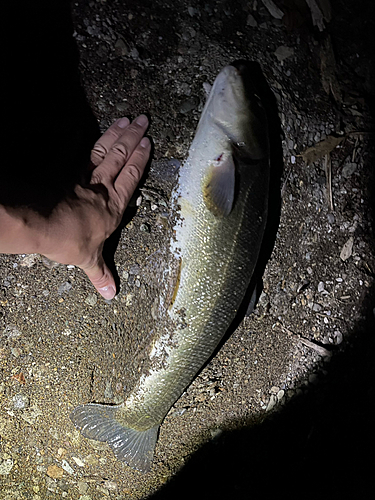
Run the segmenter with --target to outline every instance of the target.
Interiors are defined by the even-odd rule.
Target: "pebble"
[[[26,408],[30,405],[30,401],[28,397],[25,395],[21,394],[17,394],[12,398],[14,410],[15,409],[22,409]]]
[[[12,348],[11,351],[12,355],[17,358],[22,352],[23,351],[19,348]]]
[[[125,113],[129,110],[130,106],[128,102],[119,102],[115,104],[116,109],[121,113]]]
[[[353,237],[350,237],[347,241],[343,246],[341,250],[340,255],[341,260],[346,261],[352,255],[353,245],[353,241],[354,243]]]
[[[343,339],[343,336],[341,332],[339,331],[335,331],[333,335],[333,340],[334,344],[338,345],[342,343]]]
[[[81,494],[85,494],[87,491],[89,486],[88,483],[86,483],[82,481],[78,481],[77,483],[78,491]]]
[[[83,461],[77,457],[73,456],[72,457],[72,458],[77,465],[77,466],[82,467],[86,466],[85,465]]]
[[[60,295],[64,293],[65,292],[69,292],[71,290],[72,286],[73,285],[69,282],[66,282],[59,286],[58,291],[58,292]]]
[[[47,470],[47,472],[46,472],[49,477],[53,479],[59,479],[63,477],[63,469],[59,467],[56,465],[50,465]]]
[[[0,465],[0,475],[5,475],[9,474],[12,469],[14,465],[14,461],[10,458],[3,460],[2,464],[1,462]]]
[[[280,62],[290,57],[294,54],[294,49],[290,47],[284,46],[279,46],[274,53]]]
[[[199,103],[199,99],[196,97],[192,97],[182,102],[181,106],[180,104],[179,112],[183,114],[185,114],[191,111],[197,107]]]
[[[20,265],[24,267],[30,268],[38,262],[39,258],[39,254],[28,254],[20,261]]]
[[[270,398],[269,402],[266,408],[266,412],[270,411],[276,404],[277,402],[277,398],[276,396],[272,394]]]
[[[66,471],[66,472],[70,474],[74,474],[74,470],[66,460],[62,460],[61,465],[62,469]]]
[[[277,400],[279,401],[284,397],[285,391],[281,389],[282,390],[279,390],[276,396]]]
[[[140,272],[141,271],[139,266],[138,264],[135,264],[131,265],[129,270],[129,274],[134,275],[138,275]]]
[[[140,226],[140,231],[147,233],[150,233],[150,226],[148,224],[144,223],[143,222]]]
[[[331,225],[332,224],[336,221],[335,220],[334,214],[330,213],[328,213],[327,216],[328,221]]]
[[[354,173],[357,168],[357,165],[358,164],[349,162],[345,164],[342,170],[342,175],[343,177],[348,179]]]
[[[324,282],[320,281],[322,282],[319,282],[318,287],[318,292],[320,292],[324,291]]]
[[[247,20],[246,24],[249,26],[253,27],[257,27],[258,25],[258,24],[255,18],[250,14],[249,14],[247,18]]]
[[[97,302],[98,299],[96,294],[92,293],[93,294],[89,294],[85,300],[85,303],[91,306],[95,306]]]

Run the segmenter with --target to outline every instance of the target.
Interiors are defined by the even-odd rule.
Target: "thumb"
[[[105,263],[103,257],[100,255],[99,259],[96,265],[92,267],[88,268],[81,267],[96,289],[104,298],[108,300],[113,299],[116,294],[116,287],[115,282],[113,276],[111,272]]]

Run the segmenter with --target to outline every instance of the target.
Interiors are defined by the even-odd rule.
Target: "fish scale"
[[[150,354],[151,368],[147,374],[143,374],[129,397],[123,404],[115,406],[92,404],[78,406],[70,416],[85,437],[108,442],[118,459],[139,470],[146,471],[150,468],[159,427],[171,407],[211,356],[235,317],[248,287],[257,261],[267,217],[269,170],[269,154],[266,115],[251,86],[247,66],[241,63],[225,67],[216,78],[202,114],[187,160],[181,168],[177,185],[172,196],[172,209],[177,215],[170,247],[172,258],[171,277],[177,265],[181,271],[175,281],[174,298],[165,311],[166,321],[159,334]]]

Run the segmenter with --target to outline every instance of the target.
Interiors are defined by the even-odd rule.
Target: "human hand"
[[[98,292],[106,299],[112,299],[117,292],[113,276],[104,261],[102,252],[105,241],[119,225],[126,207],[142,175],[150,155],[151,145],[149,139],[143,136],[148,126],[148,121],[146,115],[141,115],[131,123],[127,118],[122,118],[114,123],[95,144],[91,156],[93,167],[90,184],[84,187],[78,185],[75,190],[76,198],[62,203],[56,208],[49,221],[47,234],[39,252],[50,259],[65,264],[72,264],[82,268]]]

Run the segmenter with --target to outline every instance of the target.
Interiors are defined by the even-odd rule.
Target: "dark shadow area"
[[[279,498],[300,499],[328,499],[367,498],[371,488],[373,462],[375,406],[374,374],[375,323],[372,309],[374,294],[373,289],[367,304],[367,318],[358,327],[350,342],[332,359],[326,379],[303,395],[297,397],[285,405],[281,411],[272,415],[261,424],[234,431],[224,431],[220,436],[204,446],[189,460],[180,472],[160,491],[149,498],[166,500],[174,498],[223,499]]]
[[[5,93],[8,103],[3,121],[6,129],[3,147],[5,151],[1,164],[0,203],[10,206],[29,206],[46,216],[62,198],[71,192],[75,184],[80,180],[88,165],[90,151],[99,134],[97,122],[87,102],[79,80],[78,63],[78,51],[74,40],[69,0],[58,0],[51,2],[38,0],[31,2],[23,2],[7,8],[5,17],[14,36],[10,40],[12,47],[2,69],[6,87]]]

